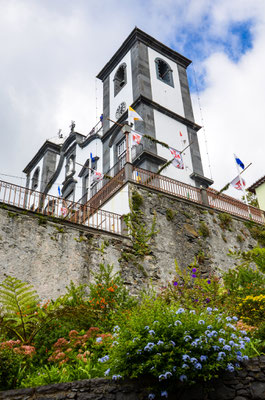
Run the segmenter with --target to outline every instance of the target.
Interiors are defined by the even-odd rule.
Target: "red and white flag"
[[[239,190],[243,190],[241,183],[241,180],[244,187],[246,186],[246,183],[242,177],[240,182],[240,177],[238,176],[230,183],[235,189]]]
[[[184,169],[184,165],[181,153],[179,151],[172,148],[169,148],[169,149],[171,153],[174,157],[173,161],[172,162],[172,163],[175,167],[180,169]]]
[[[139,145],[141,141],[142,137],[143,136],[135,132],[132,132],[132,146],[137,145]]]
[[[96,171],[95,170],[92,176],[92,180],[93,182],[97,182],[101,180],[102,178],[102,174],[100,172]]]

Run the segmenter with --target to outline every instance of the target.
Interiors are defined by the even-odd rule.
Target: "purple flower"
[[[208,284],[211,284],[211,280],[209,278],[207,281]]]
[[[196,278],[196,274],[192,274],[192,278]]]
[[[181,383],[182,382],[187,380],[187,376],[185,375],[181,375],[179,379],[180,379]]]
[[[193,301],[197,302],[200,300],[196,299]]]
[[[175,286],[179,285],[177,284],[179,283],[175,281],[173,284]]]
[[[206,303],[209,303],[210,301],[210,299],[208,298],[206,298]]]
[[[198,270],[195,268],[193,268],[192,271],[194,273]]]

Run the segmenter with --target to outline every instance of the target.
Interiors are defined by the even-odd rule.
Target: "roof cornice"
[[[255,189],[261,185],[265,182],[265,176],[264,176],[258,180],[248,188],[247,187],[248,192],[249,190],[250,192],[255,194]]]
[[[32,170],[40,160],[43,156],[44,154],[47,150],[51,150],[59,154],[60,152],[61,145],[57,144],[54,143],[47,140],[46,141],[39,150],[29,163],[27,165],[24,169],[23,172],[27,174],[31,172]]]
[[[97,76],[98,79],[104,80],[118,64],[125,55],[132,47],[137,41],[145,44],[149,47],[157,51],[161,54],[167,57],[178,64],[186,68],[190,65],[191,61],[177,52],[168,47],[154,38],[143,31],[136,27],[134,29],[116,52],[109,61],[99,73]]]

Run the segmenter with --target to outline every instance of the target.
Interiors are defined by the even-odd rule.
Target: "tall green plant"
[[[0,284],[0,302],[2,306],[0,317],[1,319],[1,325],[0,327],[1,331],[8,331],[24,343],[29,339],[32,328],[36,323],[37,314],[38,295],[30,284],[23,282],[16,278],[9,276]]]
[[[125,216],[124,220],[132,237],[133,241],[133,247],[135,254],[141,257],[150,254],[151,250],[149,245],[151,238],[158,232],[155,230],[156,220],[156,215],[154,215],[151,228],[150,230],[147,229],[143,211],[141,209],[143,202],[142,196],[137,192],[133,190],[131,201],[129,202],[130,208],[130,213]]]

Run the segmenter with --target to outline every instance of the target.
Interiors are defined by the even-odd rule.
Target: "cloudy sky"
[[[204,126],[199,135],[205,175],[213,178],[215,188],[219,189],[236,175],[233,152],[246,164],[253,163],[244,174],[248,186],[264,175],[265,83],[265,0],[259,0],[125,0],[0,0],[0,45],[1,51],[0,74],[0,118],[1,124],[0,179],[25,185],[22,170],[47,138],[55,136],[60,128],[66,136],[72,119],[76,121],[76,131],[87,134],[98,119],[102,109],[102,84],[95,77],[136,25],[140,28],[193,61],[188,71],[192,92],[193,105],[197,123]],[[233,188],[227,194],[238,197],[239,193]]]

